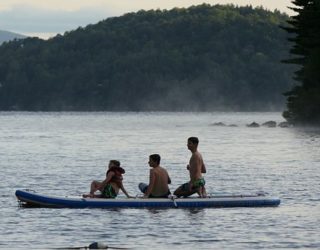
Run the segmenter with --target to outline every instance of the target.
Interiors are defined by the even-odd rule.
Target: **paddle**
[[[171,195],[168,197],[173,201],[175,209],[176,208],[178,208],[178,206],[175,200],[175,197]]]

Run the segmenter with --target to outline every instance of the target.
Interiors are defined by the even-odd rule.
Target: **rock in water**
[[[247,124],[247,127],[260,127],[260,125],[258,123],[254,122],[250,123],[252,124]]]
[[[278,126],[283,128],[287,128],[291,126],[290,125],[288,122],[281,122],[281,124],[280,122]]]
[[[269,128],[276,127],[276,125],[277,125],[275,121],[268,121],[264,123],[263,122],[262,126],[269,127]]]

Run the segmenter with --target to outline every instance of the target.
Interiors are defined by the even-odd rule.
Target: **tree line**
[[[266,110],[283,110],[286,98],[281,94],[293,87],[291,77],[297,66],[280,63],[282,59],[289,57],[289,34],[278,26],[284,26],[289,17],[278,11],[271,12],[262,8],[238,7],[231,5],[213,5],[204,4],[186,8],[176,8],[169,10],[160,10],[140,11],[106,19],[96,24],[78,28],[45,41],[38,38],[29,38],[7,42],[0,46],[0,110],[65,111],[72,110],[91,111],[146,111],[151,110],[174,111],[194,111],[235,110],[239,111]]]
[[[292,89],[285,94],[287,97],[287,110],[282,114],[290,123],[297,124],[320,125],[320,2],[318,1],[295,0],[291,2],[296,6],[292,8],[297,14],[288,21],[289,26],[285,26],[284,29],[291,35],[289,39],[292,43],[292,47],[290,51],[291,57],[283,62],[300,66],[296,72],[295,71],[294,77],[296,84]]]

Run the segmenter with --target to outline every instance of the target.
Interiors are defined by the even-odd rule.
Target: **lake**
[[[254,121],[260,124],[272,120],[278,123],[284,120],[279,113],[168,113],[164,112],[144,113],[122,113],[102,112],[82,113],[0,112],[0,133],[1,201],[0,205],[1,217],[0,249],[47,249],[86,246],[95,241],[102,242],[111,247],[122,247],[132,249],[277,249],[281,248],[320,249],[320,128],[270,128],[266,127],[250,128],[245,125]],[[16,189],[32,189],[41,193],[65,196],[79,195],[89,191],[90,182],[95,179],[100,180],[104,178],[109,159],[118,159],[126,170],[124,185],[131,195],[138,195],[138,182],[148,182],[149,173],[148,156],[154,153],[161,154],[161,165],[167,169],[172,179],[171,191],[188,180],[187,164],[190,157],[186,144],[189,136],[199,136],[199,149],[207,166],[206,185],[207,192],[213,194],[235,194],[262,191],[281,198],[281,206],[268,208],[166,209],[69,209],[23,208],[19,206],[14,194]],[[219,122],[233,126],[214,126]]]

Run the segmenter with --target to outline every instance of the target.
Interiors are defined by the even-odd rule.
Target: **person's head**
[[[109,167],[108,165],[109,169],[113,167],[120,167],[120,162],[117,160],[110,160],[109,163]]]
[[[187,146],[189,150],[193,151],[197,149],[199,143],[199,139],[196,137],[189,137],[187,142]]]
[[[159,154],[153,154],[149,156],[149,165],[152,167],[158,166],[160,163],[161,158]]]

